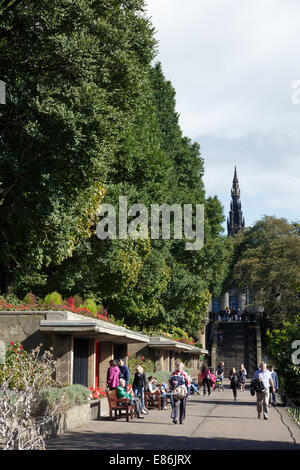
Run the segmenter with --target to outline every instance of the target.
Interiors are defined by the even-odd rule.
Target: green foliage
[[[60,305],[63,303],[62,296],[57,292],[53,292],[47,295],[46,295],[43,301],[43,302],[46,306],[55,305]]]
[[[151,328],[158,324],[180,328],[190,337],[195,337],[206,313],[211,294],[219,296],[230,258],[230,242],[222,235],[223,209],[217,197],[206,198],[203,180],[204,164],[199,145],[181,133],[173,85],[164,76],[161,64],[151,65],[156,52],[154,29],[144,13],[144,1],[130,0],[123,2],[95,2],[91,0],[57,0],[37,3],[29,0],[23,8],[19,7],[5,17],[0,28],[0,54],[4,65],[1,78],[7,83],[7,103],[0,118],[3,137],[0,141],[0,178],[1,196],[0,214],[3,228],[0,235],[0,280],[3,293],[11,289],[22,298],[30,289],[43,298],[48,292],[59,291],[66,298],[73,295],[76,307],[81,304],[75,295],[92,300],[88,307],[94,314],[100,301],[117,322],[138,328]],[[205,247],[198,251],[185,251],[185,240],[98,239],[95,232],[97,222],[96,211],[101,203],[110,203],[116,208],[121,195],[127,195],[128,206],[140,202],[150,210],[152,204],[205,204]]]
[[[281,329],[267,330],[267,337],[268,342],[266,351],[273,361],[281,383],[281,388],[294,403],[300,405],[299,393],[300,387],[300,369],[299,365],[294,365],[291,356],[293,351],[291,347],[293,341],[300,339],[300,316],[299,314],[294,317],[293,321],[288,322],[284,321],[280,328]]]
[[[69,405],[82,404],[87,402],[90,395],[90,392],[88,388],[84,386],[79,384],[74,384],[76,385],[71,385],[66,387],[62,390],[67,394],[69,401]]]
[[[96,316],[98,309],[96,302],[92,299],[87,299],[81,306],[81,307],[86,308],[95,316]]]
[[[39,416],[43,415],[47,409],[50,410],[55,409],[59,405],[59,410],[64,410],[72,406],[87,403],[90,395],[90,391],[87,387],[77,384],[64,387],[54,387],[44,388],[40,390],[34,407],[34,415]]]
[[[147,378],[152,375],[157,379],[158,383],[163,383],[168,384],[170,377],[171,373],[168,371],[157,371],[153,373],[146,374],[146,378]]]
[[[145,67],[153,59],[155,47],[152,27],[143,13],[143,1],[132,0],[114,3],[86,0],[39,2],[28,0],[26,4],[15,8],[1,18],[0,34],[1,78],[7,84],[7,102],[0,115],[1,138],[0,143],[0,216],[2,221],[0,258],[2,290],[7,291],[12,285],[21,297],[29,290],[47,283],[46,268],[52,263],[57,265],[72,255],[78,241],[91,235],[97,209],[105,194],[103,183],[107,176],[109,166],[117,162],[117,150],[124,135],[130,126],[130,117],[136,102],[140,98],[145,80]]]
[[[30,305],[35,304],[37,300],[35,295],[31,292],[29,292],[29,294],[28,292],[24,298],[24,304],[26,305]]]
[[[292,320],[295,312],[299,312],[300,291],[299,287],[300,271],[300,226],[296,223],[289,223],[284,219],[266,216],[252,227],[236,236],[234,241],[235,245],[235,252],[232,269],[232,283],[244,290],[246,285],[255,295],[255,305],[263,305],[265,309],[270,315],[271,324],[276,327],[284,320]]]
[[[128,366],[130,373],[131,377],[134,376],[134,375],[136,371],[136,367],[139,366],[143,367],[145,374],[148,373],[151,375],[153,374],[155,367],[154,362],[149,359],[146,358],[142,355],[131,355],[128,359]]]
[[[41,350],[41,345],[29,352],[25,351],[20,343],[16,342],[11,342],[10,346],[7,348],[6,353],[5,364],[0,364],[0,384],[6,379],[9,383],[9,388],[13,390],[23,390],[24,386],[24,377],[26,377],[26,385],[32,385],[37,390],[44,386],[53,385],[54,362],[50,351],[45,351],[42,355]]]

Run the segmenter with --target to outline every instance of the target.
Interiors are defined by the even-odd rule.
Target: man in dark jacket
[[[123,359],[119,359],[120,378],[123,378],[125,381],[124,390],[127,392],[129,382],[130,374],[128,366],[125,363]]]

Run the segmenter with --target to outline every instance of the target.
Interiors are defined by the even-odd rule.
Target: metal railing
[[[300,424],[300,407],[295,405],[284,393],[279,390],[278,389],[278,393],[282,402],[284,407],[286,408],[288,412],[295,420],[298,424],[299,426]]]

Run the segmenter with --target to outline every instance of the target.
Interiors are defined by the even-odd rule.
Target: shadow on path
[[[170,436],[158,434],[144,435],[127,433],[126,435],[118,433],[111,434],[107,433],[86,432],[79,433],[73,433],[52,439],[46,442],[46,450],[78,450],[82,449],[87,450],[174,450],[214,450],[212,449],[222,450],[300,450],[300,445],[286,442],[248,440],[228,438],[216,438],[194,437]]]

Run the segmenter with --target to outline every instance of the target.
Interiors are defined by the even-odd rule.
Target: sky
[[[160,61],[166,78],[170,80],[176,91],[176,110],[180,115],[179,122],[184,135],[199,143],[205,167],[204,181],[207,196],[217,195],[224,207],[226,217],[228,216],[234,168],[236,164],[241,193],[241,203],[246,226],[251,226],[264,215],[272,215],[286,218],[290,221],[300,221],[300,43],[300,0],[146,0],[147,12],[156,31],[155,36],[158,41],[158,54],[155,61]]]

